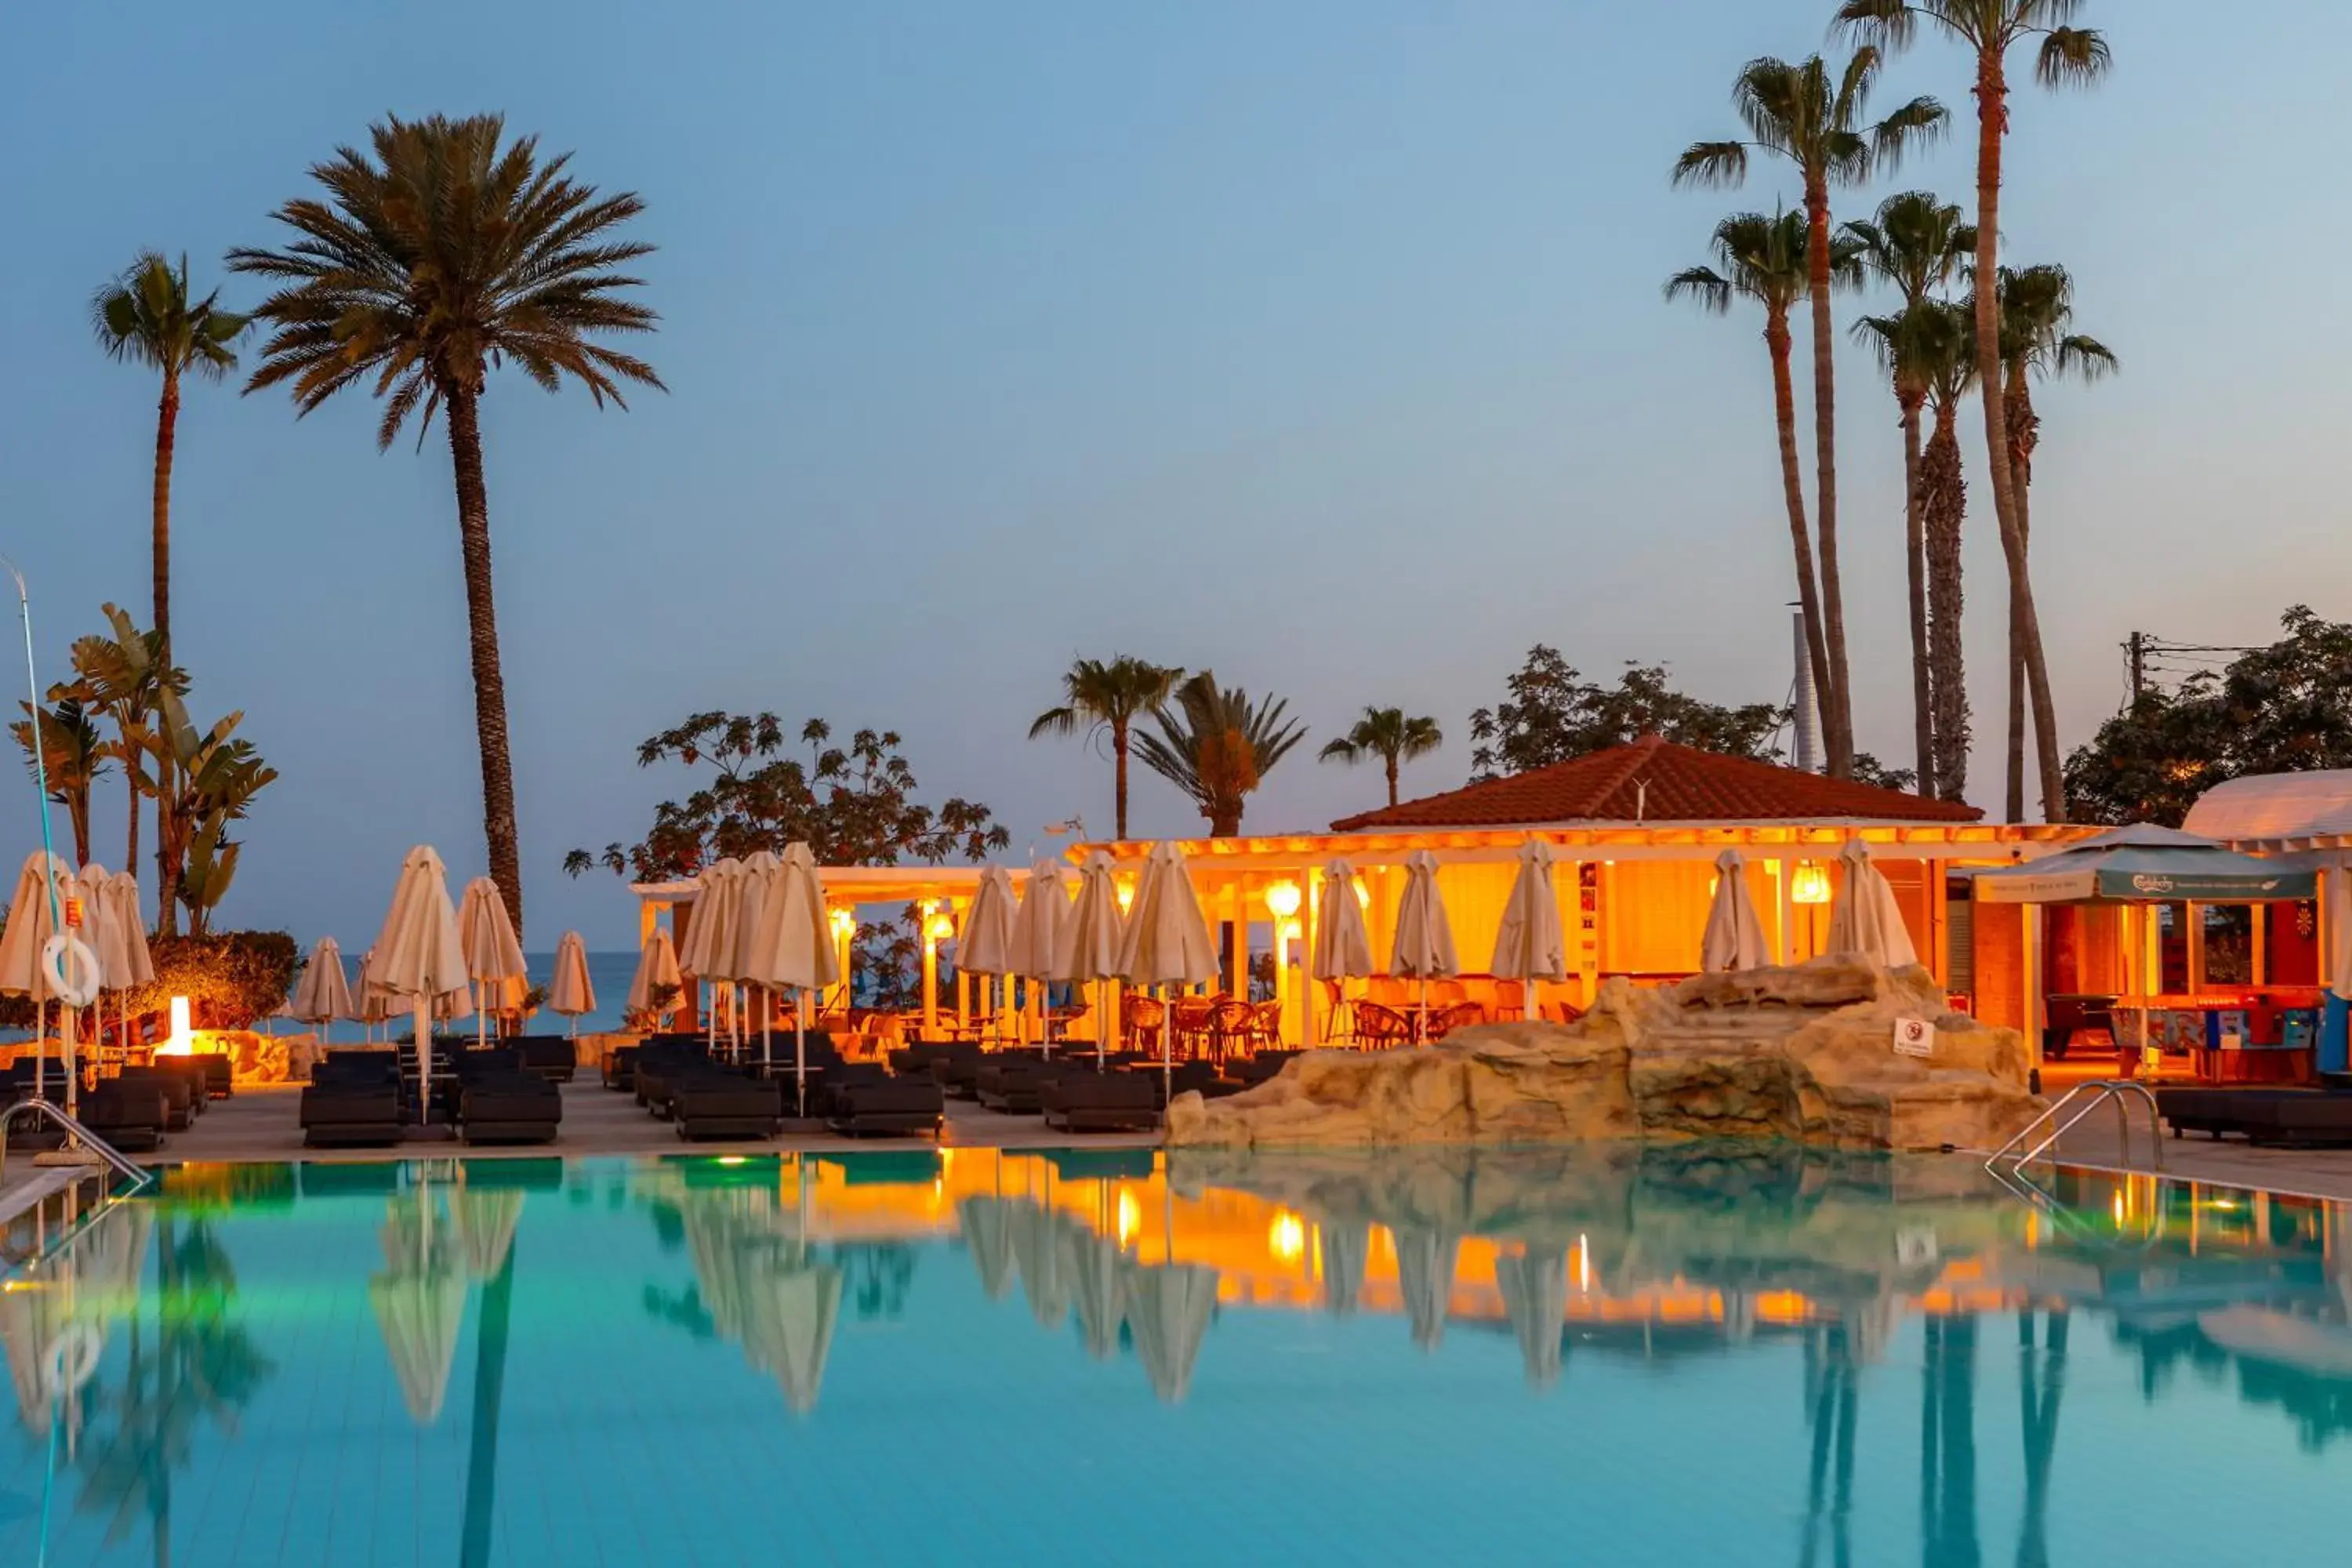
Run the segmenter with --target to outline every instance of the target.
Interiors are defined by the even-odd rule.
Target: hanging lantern
[[[1791,879],[1790,898],[1792,903],[1802,905],[1826,905],[1832,900],[1832,891],[1828,872],[1819,862],[1806,861],[1799,864]]]

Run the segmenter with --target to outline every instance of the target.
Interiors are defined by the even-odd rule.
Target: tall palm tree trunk
[[[1821,603],[1814,573],[1811,538],[1805,508],[1796,434],[1791,364],[1792,340],[1784,313],[1769,315],[1765,336],[1771,357],[1777,427],[1786,505],[1791,534],[1801,620],[1807,639],[1807,651],[1818,681],[1826,679],[1827,658]]]
[[[173,649],[170,626],[170,497],[180,391],[176,374],[166,372],[160,398],[152,494],[152,591],[154,625],[163,668],[173,667]],[[165,818],[173,794],[173,763],[167,746],[157,755],[157,882],[160,898],[157,934],[166,936],[177,933],[176,867],[169,860],[171,835]],[[134,793],[131,815],[135,839],[137,807]]]
[[[1836,530],[1834,337],[1831,300],[1830,208],[1825,179],[1809,174],[1806,193],[1809,228],[1808,258],[1811,310],[1817,474],[1816,509],[1823,628],[1827,662],[1821,668],[1828,717],[1825,740],[1830,774],[1847,777],[1852,770],[1853,742]]]
[[[1123,842],[1128,839],[1128,821],[1130,735],[1128,724],[1122,721],[1113,724],[1112,736],[1115,756],[1115,841]]]
[[[447,421],[458,507],[483,795],[484,821],[491,878],[500,889],[520,940],[524,923],[509,739],[494,605],[491,552],[478,422],[478,392],[458,387],[446,394]]]
[[[2002,394],[2011,476],[2021,545],[2030,561],[2031,526],[2031,458],[2036,417],[2032,407],[2028,373],[2020,365],[2011,375]],[[2025,649],[2012,616],[2008,719],[2008,785],[2014,813],[2021,809],[2023,793],[2025,713]]]
[[[1987,456],[1999,531],[2011,580],[2011,643],[2022,669],[2032,714],[2045,820],[2064,821],[2063,778],[2056,743],[2054,711],[2031,583],[2021,517],[2012,480],[2000,350],[2000,299],[1992,280],[1997,278],[2001,147],[2006,127],[2006,86],[1999,50],[1980,51],[1976,94],[1979,115],[1976,313],[1979,379],[1985,419]],[[2012,822],[2023,816],[2021,767],[2016,796],[2008,803]]]
[[[1398,756],[1391,754],[1384,758],[1385,765],[1388,805],[1392,808],[1399,804],[1399,784],[1400,767]]]
[[[1922,489],[1921,399],[1915,394],[1898,389],[1905,448],[1906,554],[1913,667],[1916,789],[1925,798],[1937,798],[1933,720],[1933,700],[1929,656],[1925,551],[1925,500]]]
[[[1966,502],[1966,479],[1957,428],[1957,408],[1939,400],[1934,428],[1920,462],[1927,590],[1930,684],[1934,706],[1934,773],[1937,798],[1957,801],[1967,798],[1970,736],[1962,636],[1963,590],[1961,547]]]

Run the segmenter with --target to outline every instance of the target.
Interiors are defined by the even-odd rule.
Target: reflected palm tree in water
[[[1983,1558],[1978,1533],[1974,1395],[1976,1377],[1977,1321],[1970,1316],[1926,1318],[1921,1447],[1921,1529],[1924,1568],[1978,1568]]]
[[[1810,1435],[1807,1507],[1800,1559],[1801,1568],[1813,1568],[1818,1562],[1825,1521],[1833,1568],[1848,1568],[1852,1562],[1850,1532],[1858,1404],[1858,1360],[1854,1339],[1845,1322],[1817,1325],[1804,1338],[1805,1415]]]
[[[2036,1316],[2030,1309],[2019,1316],[2021,1406],[2025,1468],[2025,1502],[2017,1552],[2018,1568],[2047,1568],[2047,1506],[2069,1339],[2070,1315],[2063,1307],[2041,1315],[2041,1346],[2036,1345]]]
[[[236,1313],[237,1283],[233,1265],[209,1222],[198,1220],[184,1227],[166,1217],[154,1225],[157,1281],[152,1330],[134,1310],[129,1321],[126,1373],[119,1390],[96,1394],[105,1426],[81,1447],[83,1478],[77,1510],[106,1517],[105,1540],[110,1546],[127,1539],[140,1516],[148,1521],[153,1559],[159,1566],[171,1561],[173,1472],[189,1463],[200,1426],[208,1422],[225,1436],[236,1436],[239,1413],[275,1369],[255,1345]]]

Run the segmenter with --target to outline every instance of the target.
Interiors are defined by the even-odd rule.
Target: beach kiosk
[[[1971,881],[1976,903],[2104,907],[2117,910],[2126,926],[2126,992],[2111,1002],[2111,1026],[2128,1060],[2150,1046],[2189,1050],[2202,1078],[2244,1081],[2300,1077],[2309,1041],[2290,1017],[2259,1017],[2243,996],[2164,992],[2153,910],[2162,905],[2271,905],[2315,899],[2315,873],[2289,862],[2239,852],[2210,837],[2152,825],[2137,825],[2105,833],[2016,867],[1977,871]],[[2273,1047],[2281,1054],[2259,1057],[2250,1053]]]

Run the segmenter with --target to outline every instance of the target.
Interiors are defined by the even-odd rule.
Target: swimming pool
[[[183,1167],[8,1281],[0,1311],[17,1410],[0,1448],[0,1555],[26,1563],[49,1563],[423,1564],[1129,1562],[2063,1564],[2280,1562],[2339,1552],[2352,1466],[2352,1229],[2337,1206],[2223,1189],[2067,1173],[2049,1211],[2019,1202],[1963,1159],[1831,1157],[1781,1147],[1240,1158],[1103,1152]]]

